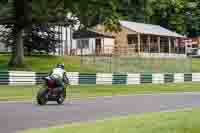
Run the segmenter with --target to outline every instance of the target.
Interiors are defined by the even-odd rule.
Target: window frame
[[[77,49],[89,49],[89,39],[77,39]]]

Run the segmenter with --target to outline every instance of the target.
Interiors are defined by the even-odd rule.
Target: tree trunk
[[[16,25],[15,28],[13,32],[13,35],[15,39],[15,44],[13,45],[12,52],[12,56],[10,61],[9,64],[11,67],[14,66],[12,67],[19,66],[17,67],[24,66],[25,62],[24,64],[24,53],[23,38],[23,29],[19,28],[18,29]]]
[[[12,52],[12,56],[10,61],[9,64],[10,66],[15,68],[16,67],[24,67],[24,54],[23,37],[23,32],[26,27],[30,24],[31,24],[31,0],[14,0],[13,3],[14,10],[14,14],[13,14],[15,18],[16,24],[15,22],[13,32],[14,42],[15,42],[13,46]]]

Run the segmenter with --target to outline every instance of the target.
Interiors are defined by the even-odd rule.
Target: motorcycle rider
[[[50,72],[49,77],[54,80],[55,80],[56,84],[61,91],[65,90],[64,89],[64,85],[69,83],[66,73],[65,69],[64,68],[64,64],[57,64],[56,68],[55,68]]]

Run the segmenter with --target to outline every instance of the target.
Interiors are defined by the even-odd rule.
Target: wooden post
[[[200,37],[197,38],[198,44],[198,48],[200,48]]]
[[[169,36],[168,38],[169,49],[169,53],[171,53],[171,38]]]
[[[176,52],[176,47],[178,46],[177,43],[177,39],[175,37],[174,42],[174,52],[177,53],[178,53],[178,48]]]
[[[158,36],[157,39],[158,49],[158,53],[162,53],[161,52],[160,40],[160,36]]]
[[[59,34],[60,32],[59,37],[59,42],[60,40],[59,45],[59,56],[63,55],[62,54],[62,42],[61,41],[62,37],[61,33],[62,35],[61,31],[62,33],[61,28],[61,26],[59,24],[58,29]]]
[[[138,42],[138,53],[140,53],[141,40],[139,32],[137,35],[139,36],[137,36]]]
[[[53,28],[54,34],[56,31],[55,26],[54,24]],[[53,36],[54,39],[57,39],[55,37],[55,33]],[[54,50],[53,55],[55,55],[55,51]]]
[[[66,32],[65,37],[65,45],[64,43],[65,47],[65,54],[68,55],[68,31],[66,26],[65,29],[65,34]]]
[[[64,52],[65,49],[64,42],[63,34],[64,36],[63,30],[63,26],[61,24],[61,41],[62,45],[61,43],[62,53],[62,57],[65,53]]]
[[[152,36],[148,35],[148,43],[149,53],[151,53],[151,37]]]
[[[72,47],[73,39],[72,41],[73,36],[73,32],[71,26],[70,29],[70,40],[69,53],[70,57],[72,54]]]
[[[103,36],[103,47],[102,45],[103,49],[102,53],[104,56],[105,53],[105,49],[104,51],[105,45],[105,41]]]

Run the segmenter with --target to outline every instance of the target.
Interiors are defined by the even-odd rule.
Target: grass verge
[[[48,72],[53,68],[54,68],[57,63],[64,63],[67,70],[67,71],[76,72],[85,72],[89,73],[102,72],[107,72],[111,70],[109,63],[103,58],[98,60],[95,66],[93,63],[93,59],[90,59],[89,64],[87,65],[81,65],[81,58],[77,56],[65,56],[63,57],[46,55],[42,55],[26,56],[25,59],[25,63],[27,68],[9,68],[7,64],[10,59],[10,55],[6,55],[0,54],[0,71],[7,71],[8,69],[21,70],[27,69],[31,71],[42,72]],[[144,72],[151,70],[161,71],[156,69],[161,69],[160,68],[159,63],[160,65],[162,64],[163,71],[166,70],[165,72],[169,71],[172,72],[176,71],[177,72],[182,72],[183,67],[186,67],[192,70],[188,70],[188,71],[195,72],[199,72],[200,70],[200,59],[194,59],[190,62],[178,59],[170,60],[169,58],[168,60],[160,59],[153,60],[151,59],[144,59],[143,63],[140,58],[137,60],[130,58],[129,59],[125,59],[123,60],[126,61],[119,65],[123,68],[120,68],[121,71],[134,71],[139,72],[141,69],[143,73]],[[145,70],[144,65],[145,62],[150,65],[146,69],[148,70]],[[154,64],[152,67],[152,63]],[[178,68],[178,70],[176,69],[174,68]],[[122,66],[124,63],[123,67]],[[117,66],[112,66],[115,67]]]
[[[72,94],[72,98],[83,98],[101,96],[125,95],[132,94],[160,93],[171,92],[200,92],[200,83],[186,83],[182,84],[152,84],[132,85],[105,85],[94,85],[74,86],[70,86],[70,89],[67,90],[68,93],[70,90],[70,94]],[[1,101],[18,100],[31,100],[36,93],[39,87],[41,86],[0,86],[0,99]]]
[[[73,124],[69,124],[59,128],[37,129],[26,131],[22,133],[199,133],[200,131],[200,127],[199,125],[200,121],[200,117],[195,117],[199,115],[200,111],[199,109],[195,109],[193,110],[187,111],[173,112],[151,113],[143,115],[138,115],[136,116],[134,115],[126,117],[114,118],[109,120],[105,120],[93,122],[85,123]]]
[[[76,56],[70,57],[71,56],[66,56],[62,57],[58,56],[42,55],[28,56],[25,57],[25,63],[27,64],[26,67],[28,68],[9,68],[8,65],[7,65],[10,58],[10,55],[1,55],[0,53],[0,71],[6,71],[9,69],[16,70],[20,70],[27,69],[31,71],[40,72],[48,72],[53,68],[54,68],[56,64],[60,63],[64,63],[67,70],[67,71],[76,72],[95,72],[95,68],[91,66],[90,67],[86,66],[81,66],[81,62],[80,57]]]

